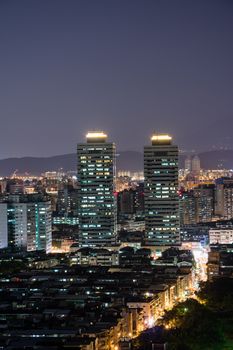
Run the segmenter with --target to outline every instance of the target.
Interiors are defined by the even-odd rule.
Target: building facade
[[[196,216],[196,199],[194,196],[193,191],[186,191],[188,192],[183,192],[180,196],[180,222],[181,226],[186,225],[192,224],[196,224],[197,221]]]
[[[178,184],[178,147],[172,144],[172,138],[168,135],[155,135],[151,138],[152,144],[144,148],[144,163],[145,185],[145,241],[146,245],[171,246],[178,245],[180,241],[179,224],[179,207]]]
[[[197,223],[202,222],[211,222],[214,216],[214,202],[215,188],[213,184],[208,184],[210,185],[199,185],[198,187],[194,188],[193,192],[196,202],[196,221]]]
[[[233,244],[233,228],[223,228],[219,227],[221,228],[210,229],[209,232],[209,243],[210,245],[215,244]]]
[[[200,159],[198,155],[195,155],[192,159],[192,173],[195,175],[199,175],[200,173],[201,167],[200,163]]]
[[[221,178],[216,180],[215,202],[215,211],[216,215],[220,216],[220,217],[228,220],[233,218],[233,180],[230,178]]]
[[[192,160],[190,155],[186,157],[185,162],[185,169],[188,173],[191,172],[192,168]]]
[[[78,160],[78,205],[79,227],[79,243],[80,247],[96,247],[109,246],[116,243],[117,205],[115,195],[116,157],[115,144],[107,142],[107,135],[102,132],[94,132],[86,134],[86,143],[78,144],[77,150]]]
[[[0,248],[12,248],[21,249],[29,251],[45,250],[48,254],[51,250],[52,243],[51,208],[51,203],[49,199],[39,195],[10,195],[4,198],[4,201],[0,203]]]

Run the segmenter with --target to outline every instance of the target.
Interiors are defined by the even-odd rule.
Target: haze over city
[[[233,64],[233,3],[229,0],[219,1],[215,0],[139,1],[112,0],[67,1],[61,0],[39,1],[23,0],[19,1],[0,1],[0,37],[1,43],[0,66],[0,107],[1,123],[0,160],[7,157],[38,156],[47,156],[75,152],[77,142],[83,142],[87,130],[105,130],[120,150],[134,150],[141,151],[154,131],[171,133],[181,149],[188,150],[194,149],[198,151],[222,147],[233,148],[231,133],[233,125]]]

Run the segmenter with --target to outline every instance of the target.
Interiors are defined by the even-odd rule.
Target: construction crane
[[[15,178],[18,171],[18,169],[15,169],[11,176],[11,178]]]

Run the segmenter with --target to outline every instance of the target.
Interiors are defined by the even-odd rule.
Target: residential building
[[[35,195],[31,194],[29,195],[13,195],[5,196],[0,203],[0,248],[10,248],[23,249],[28,251],[45,250],[48,254],[51,250],[52,239],[51,216],[51,203],[49,199],[40,195]]]
[[[221,178],[216,180],[215,204],[215,213],[222,218],[226,219],[230,219],[233,218],[233,179],[231,178]]]
[[[193,194],[195,198],[196,202],[196,221],[197,223],[202,222],[208,222],[212,220],[214,216],[214,194],[215,188],[214,184],[209,184],[211,185],[200,185],[193,190]]]
[[[218,228],[210,229],[209,232],[209,244],[233,244],[233,228],[226,228],[220,227]]]
[[[192,224],[196,224],[197,221],[196,216],[196,199],[194,196],[193,191],[186,191],[188,192],[183,192],[180,196],[180,222],[181,226],[186,225]]]

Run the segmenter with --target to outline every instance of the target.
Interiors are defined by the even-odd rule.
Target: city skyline
[[[1,123],[0,162],[0,349],[29,349],[54,350],[75,348],[81,350],[128,350],[183,349],[196,350],[233,349],[233,139],[231,133],[233,126],[233,0],[0,0],[0,119]]]
[[[106,130],[114,141],[121,146],[121,150],[141,150],[146,139],[143,135],[150,135],[150,131],[167,132],[175,136],[175,141],[183,149],[205,150],[220,146],[233,147],[230,131],[232,127],[232,71],[233,47],[231,36],[233,29],[233,4],[229,1],[220,2],[213,0],[187,2],[183,0],[163,2],[159,1],[93,1],[37,1],[2,1],[0,5],[0,29],[2,46],[0,63],[1,85],[0,95],[1,113],[3,129],[0,145],[0,158],[30,156],[48,156],[73,152],[76,143],[82,140],[84,130],[95,128]]]

